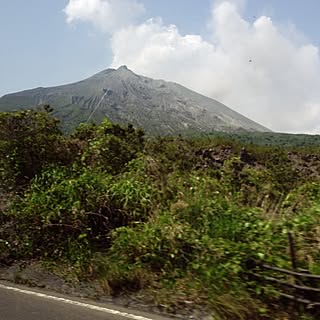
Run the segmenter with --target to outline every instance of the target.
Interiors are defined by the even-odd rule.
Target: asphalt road
[[[0,282],[0,320],[88,320],[169,320],[168,318],[164,318],[157,315],[148,315],[144,313],[128,310],[111,305],[101,304],[83,299],[76,299],[64,296],[31,289],[2,282]]]

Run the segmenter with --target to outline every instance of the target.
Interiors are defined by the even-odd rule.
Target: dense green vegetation
[[[22,111],[15,113],[0,113],[0,262],[9,264],[19,260],[39,260],[72,274],[80,279],[99,279],[108,293],[115,295],[125,292],[138,292],[141,299],[151,297],[154,303],[165,305],[168,311],[192,308],[199,305],[213,314],[215,319],[299,319],[295,309],[282,300],[271,285],[250,277],[252,263],[266,262],[282,267],[290,267],[287,235],[289,231],[294,233],[299,267],[320,273],[319,229],[320,217],[320,149],[313,147],[313,154],[308,154],[308,150],[295,147],[293,151],[275,146],[261,146],[251,143],[246,145],[237,139],[217,135],[197,138],[145,138],[142,131],[129,126],[121,127],[106,120],[100,125],[82,124],[68,137],[59,132],[59,123],[45,112]]]
[[[263,146],[277,146],[294,148],[295,147],[318,147],[320,143],[320,135],[297,134],[293,134],[272,132],[253,132],[240,131],[236,132],[229,133],[223,132],[214,132],[207,134],[202,134],[201,137],[217,138],[217,137],[235,140],[241,143],[247,144],[251,144]]]

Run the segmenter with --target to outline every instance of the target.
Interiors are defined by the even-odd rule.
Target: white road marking
[[[23,289],[21,289],[0,284],[0,288],[17,292],[42,298],[49,300],[57,301],[63,303],[78,306],[84,308],[102,312],[106,313],[123,317],[128,319],[141,320],[152,320],[151,318],[147,318],[142,316],[138,316],[133,314],[122,312],[115,310],[80,302],[67,299],[48,295],[46,294],[36,292]]]

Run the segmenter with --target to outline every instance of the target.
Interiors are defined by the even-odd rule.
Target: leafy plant
[[[320,151],[303,137],[298,137],[297,144],[309,144],[307,149],[296,149],[288,154],[291,140],[285,143],[282,136],[272,135],[218,134],[202,137],[179,137],[145,138],[142,131],[131,126],[120,126],[105,120],[101,125],[82,124],[70,136],[64,136],[59,130],[57,121],[46,112],[25,111],[16,113],[0,113],[0,262],[10,263],[15,260],[39,259],[63,268],[67,265],[77,278],[99,278],[111,294],[119,294],[124,291],[139,291],[141,296],[153,297],[154,303],[165,305],[168,311],[184,310],[196,305],[212,313],[215,319],[282,319],[280,313],[289,319],[295,319],[295,313],[287,310],[275,292],[275,288],[249,276],[252,265],[264,261],[287,269],[290,265],[287,234],[293,231],[299,267],[320,273],[319,239]],[[261,139],[260,145],[246,144],[257,139]]]

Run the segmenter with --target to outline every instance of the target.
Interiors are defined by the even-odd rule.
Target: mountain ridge
[[[39,87],[5,95],[0,98],[0,111],[12,111],[25,109],[49,103],[54,109],[54,115],[61,119],[68,130],[73,128],[82,122],[93,121],[99,123],[106,117],[113,122],[121,124],[131,123],[137,127],[141,127],[149,134],[163,135],[184,133],[188,131],[194,132],[231,131],[243,130],[248,131],[271,131],[215,100],[195,92],[179,84],[162,80],[157,80],[136,74],[125,66],[121,66],[117,69],[106,69],[78,82],[51,87]]]

